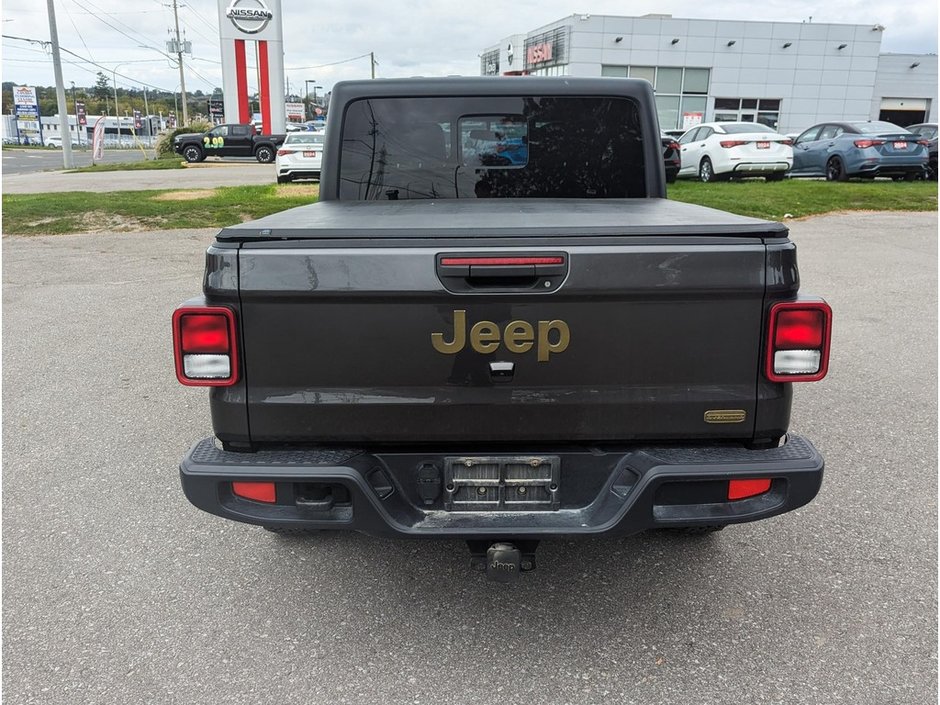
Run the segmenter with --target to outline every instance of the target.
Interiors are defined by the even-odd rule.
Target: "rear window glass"
[[[305,133],[289,133],[285,140],[285,144],[309,144],[322,145],[324,141],[324,136],[315,134]]]
[[[458,97],[362,99],[349,104],[344,118],[340,164],[340,200],[379,200],[505,197],[600,198],[646,197],[646,189],[640,116],[635,102],[627,98],[549,96],[541,97]]]
[[[723,123],[721,126],[725,133],[730,134],[737,134],[759,132],[764,133],[776,131],[772,128],[764,124],[745,122],[747,123]]]
[[[891,132],[900,133],[909,132],[904,128],[900,127],[892,123],[879,121],[861,122],[851,123],[861,134],[876,134],[886,132]]]

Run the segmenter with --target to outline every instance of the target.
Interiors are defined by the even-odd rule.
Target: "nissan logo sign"
[[[273,15],[263,0],[233,0],[226,11],[226,15],[237,29],[244,33],[253,34],[263,31],[273,17]]]

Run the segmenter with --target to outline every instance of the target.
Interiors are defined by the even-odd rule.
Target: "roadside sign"
[[[93,163],[103,159],[104,136],[105,128],[105,117],[101,115],[96,122],[93,129],[92,156]]]
[[[133,113],[134,126],[135,130],[140,130],[143,125],[142,118],[142,114],[140,110],[134,110]]]
[[[36,89],[28,86],[13,86],[14,109],[18,133],[21,143],[42,144],[42,134],[39,108]]]

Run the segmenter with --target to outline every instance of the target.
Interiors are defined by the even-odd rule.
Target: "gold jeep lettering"
[[[566,322],[557,319],[537,321],[537,327],[527,321],[515,320],[508,323],[502,331],[495,322],[485,320],[474,323],[467,334],[466,310],[455,310],[453,317],[453,334],[450,340],[445,340],[445,333],[435,332],[431,334],[431,341],[435,350],[444,354],[456,354],[464,349],[469,338],[471,349],[482,354],[491,354],[497,351],[502,343],[509,352],[520,354],[530,351],[535,345],[539,362],[547,362],[551,354],[565,352],[570,342],[570,330]]]

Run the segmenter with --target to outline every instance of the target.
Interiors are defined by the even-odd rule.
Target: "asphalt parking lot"
[[[551,541],[539,548],[540,570],[512,586],[489,584],[468,569],[464,545],[456,542],[399,542],[346,534],[289,540],[203,514],[188,504],[178,487],[177,462],[192,442],[211,433],[205,390],[178,387],[173,373],[169,318],[175,305],[199,291],[208,230],[3,239],[3,698],[10,704],[213,703],[618,703],[918,705],[937,702],[937,213],[833,215],[790,224],[800,255],[803,290],[827,297],[835,312],[831,369],[826,381],[797,387],[791,430],[812,437],[828,461],[820,497],[796,512],[699,539],[647,534],[623,540]]]

